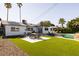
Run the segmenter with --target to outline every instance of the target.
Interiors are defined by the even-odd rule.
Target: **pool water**
[[[62,36],[65,38],[69,38],[74,39],[74,35],[72,34],[63,34]]]

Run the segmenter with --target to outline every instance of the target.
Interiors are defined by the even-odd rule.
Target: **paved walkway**
[[[14,44],[7,39],[0,39],[0,56],[26,56],[28,54],[26,54],[19,48]]]

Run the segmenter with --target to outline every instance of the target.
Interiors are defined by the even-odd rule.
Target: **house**
[[[14,36],[21,35],[25,35],[26,33],[26,25],[25,25],[21,23],[9,21],[8,22],[6,21],[1,21],[1,26],[3,30],[3,34],[1,35],[6,36]]]
[[[40,28],[40,26],[32,24],[28,24],[30,25],[27,25],[27,32],[29,33],[30,32],[34,32],[38,33],[40,31],[38,31]]]
[[[27,31],[28,33],[31,32],[41,33],[44,34],[53,33],[53,29],[57,27],[53,26],[47,27],[42,26],[44,27],[37,25],[31,24],[27,27]]]
[[[1,21],[2,35],[7,37],[8,36],[12,36],[25,35],[29,33],[35,32],[33,33],[39,33],[44,34],[53,33],[53,29],[56,28],[54,26],[46,27],[42,26],[44,27],[37,25],[33,24],[29,24],[25,25],[25,24],[11,21],[6,22],[8,21]]]
[[[54,30],[55,26],[52,26],[48,27],[42,27],[42,33],[44,34],[53,33],[53,28]]]

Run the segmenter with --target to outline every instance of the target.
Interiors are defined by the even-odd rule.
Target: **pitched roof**
[[[6,22],[8,21],[2,21],[3,26],[4,25],[8,25],[19,26],[27,26],[25,24],[17,22],[10,21]]]

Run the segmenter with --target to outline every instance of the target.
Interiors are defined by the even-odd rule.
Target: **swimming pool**
[[[60,34],[65,38],[69,38],[74,39],[74,34]]]

